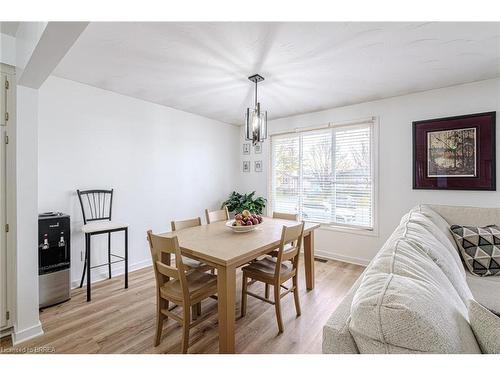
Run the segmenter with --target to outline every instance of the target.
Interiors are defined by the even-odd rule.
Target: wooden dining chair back
[[[183,257],[183,262],[184,266],[188,269],[196,269],[203,272],[210,271],[215,275],[215,268],[197,260],[186,257]],[[196,218],[179,221],[171,221],[171,225],[172,231],[180,230],[193,227],[200,226],[202,225],[200,216]]]
[[[193,227],[200,226],[202,225],[200,216],[196,218],[179,221],[171,221],[171,225],[172,231],[181,230],[187,228]]]
[[[155,235],[149,229],[147,233],[152,259],[156,282],[157,307],[156,312],[156,333],[154,341],[155,346],[160,345],[163,321],[168,318],[172,318],[183,326],[182,352],[187,353],[189,342],[189,330],[214,314],[216,310],[202,317],[198,317],[194,320],[197,311],[201,311],[201,301],[212,296],[217,293],[217,276],[196,270],[188,270],[183,261],[177,237],[166,237]],[[178,307],[182,307],[182,315],[177,314],[172,311]],[[175,266],[171,264],[172,255],[174,255]],[[190,314],[191,308],[193,312],[193,322]],[[173,302],[173,306],[169,308],[169,302]]]
[[[280,277],[280,269],[283,262],[290,261],[293,265],[293,270],[296,272],[298,265],[299,257],[301,246],[303,234],[304,223],[292,226],[284,226],[282,230],[282,234],[281,238],[280,245],[277,255],[277,259],[275,271],[275,276],[279,281]]]
[[[206,216],[207,224],[209,224],[221,221],[228,221],[229,219],[229,212],[227,207],[226,205],[223,209],[214,211],[209,211],[207,208],[205,211]]]
[[[170,281],[170,279],[179,281],[182,290],[183,298],[189,298],[187,281],[186,280],[185,269],[179,247],[177,237],[167,238],[154,235],[151,230],[147,231],[155,276],[158,291],[166,282]],[[171,266],[172,254],[174,257],[175,266]]]
[[[298,215],[296,214],[285,213],[277,212],[273,212],[273,218],[278,219],[288,220],[293,221],[297,221],[298,219]]]
[[[293,291],[297,317],[301,315],[298,286],[298,266],[304,226],[303,222],[296,225],[283,227],[280,243],[276,258],[269,256],[263,259],[257,260],[242,268],[243,273],[242,284],[242,291],[241,314],[242,318],[246,314],[247,294],[268,303],[275,305],[276,315],[279,331],[281,334],[284,330],[281,312],[281,298]],[[266,287],[266,293],[264,298],[248,290],[248,278],[257,281],[263,282]],[[268,288],[271,284],[274,288],[274,300],[269,300],[268,295]],[[292,279],[292,287],[286,287],[283,283]],[[281,289],[285,289],[285,292],[281,293]]]
[[[296,214],[285,213],[277,212],[273,212],[273,218],[275,219],[279,219],[293,221],[297,221],[298,219],[298,215]],[[274,250],[267,254],[273,257],[276,257],[277,255],[278,250]],[[269,296],[269,288],[266,284],[265,294],[267,299]]]

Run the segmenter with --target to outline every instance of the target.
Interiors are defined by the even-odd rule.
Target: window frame
[[[379,195],[378,197],[379,173],[378,163],[379,161],[379,118],[374,116],[373,117],[341,122],[331,122],[321,125],[309,127],[301,127],[291,130],[271,133],[269,138],[268,157],[268,191],[267,195],[268,207],[268,214],[272,214],[273,200],[273,184],[274,180],[273,157],[273,138],[280,135],[304,133],[309,132],[340,127],[357,126],[367,124],[371,124],[371,165],[372,187],[372,226],[370,227],[338,223],[333,223],[327,224],[323,223],[319,223],[321,228],[345,233],[358,234],[370,236],[378,236],[379,232],[378,207]]]

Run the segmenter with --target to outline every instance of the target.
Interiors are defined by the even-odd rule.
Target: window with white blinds
[[[319,223],[367,229],[373,229],[374,214],[373,149],[373,122],[361,124],[329,127],[322,129],[275,135],[271,137],[272,161],[271,200],[273,212],[298,213],[302,220]]]

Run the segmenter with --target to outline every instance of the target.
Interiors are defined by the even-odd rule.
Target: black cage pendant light
[[[255,83],[255,94],[254,109],[247,108],[246,112],[245,131],[245,139],[252,142],[254,146],[256,143],[263,142],[267,137],[267,111],[261,111],[260,104],[258,101],[257,92],[257,84],[265,79],[261,76],[257,74],[247,77],[251,81]]]

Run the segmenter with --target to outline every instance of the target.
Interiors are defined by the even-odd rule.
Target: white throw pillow
[[[474,300],[471,300],[468,308],[471,327],[483,353],[488,354],[500,354],[500,317],[490,311]]]

